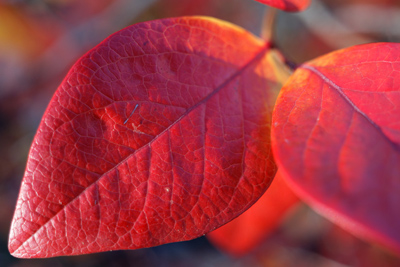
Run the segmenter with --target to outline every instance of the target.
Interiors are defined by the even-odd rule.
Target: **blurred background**
[[[119,251],[80,256],[32,260],[16,259],[9,254],[7,247],[8,233],[30,145],[45,109],[52,95],[73,63],[86,52],[112,33],[137,22],[169,17],[192,15],[207,15],[232,22],[258,35],[266,6],[252,0],[32,0],[0,0],[0,214],[0,266],[192,266],[387,266],[400,266],[400,259],[379,247],[362,241],[335,226],[317,214],[304,204],[300,205],[287,216],[284,223],[255,250],[240,258],[235,258],[213,247],[204,237],[191,241],[165,245],[153,248],[130,251]],[[289,60],[298,64],[334,50],[362,43],[381,41],[399,42],[400,38],[400,1],[392,0],[314,0],[308,10],[298,14],[278,12],[274,42]]]

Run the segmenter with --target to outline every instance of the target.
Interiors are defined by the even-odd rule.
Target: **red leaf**
[[[235,256],[241,256],[248,253],[262,242],[281,222],[288,210],[294,206],[299,201],[297,197],[280,176],[278,171],[270,187],[258,201],[249,209],[238,217],[227,224],[208,234],[207,237],[212,243],[221,249]]]
[[[272,107],[280,86],[276,81],[274,67],[271,62],[269,45],[242,29],[216,19],[187,17],[141,23],[127,28],[113,35],[82,57],[72,68],[49,104],[32,145],[10,232],[9,249],[14,256],[27,258],[72,255],[119,249],[134,249],[159,245],[165,243],[192,239],[211,231],[242,213],[258,199],[269,185],[276,170],[271,154],[269,133]]]
[[[255,0],[257,1],[270,6],[289,12],[296,12],[304,10],[308,7],[311,1],[312,0]]]
[[[357,46],[332,53],[305,64],[298,69],[282,90],[273,115],[273,128],[272,133],[273,149],[280,171],[298,193],[327,217],[358,236],[381,243],[394,250],[400,251],[400,215],[399,211],[400,195],[400,96],[400,44],[388,43],[381,43]]]

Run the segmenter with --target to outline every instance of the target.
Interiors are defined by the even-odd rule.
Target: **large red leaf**
[[[255,0],[257,1],[270,6],[289,12],[296,12],[301,11],[307,8],[312,0]]]
[[[281,172],[299,194],[329,218],[360,237],[379,242],[400,253],[400,146],[400,44],[388,43],[380,43],[357,46],[331,53],[301,66],[283,88],[274,111],[272,137],[274,154]]]
[[[32,145],[10,232],[9,250],[16,257],[49,257],[61,255],[72,255],[119,249],[133,249],[192,239],[211,231],[242,213],[264,193],[276,171],[270,148],[270,125],[272,108],[280,86],[276,81],[274,61],[269,45],[244,30],[227,23],[210,18],[186,17],[141,23],[127,28],[113,35],[82,57],[72,68],[56,92],[42,120]]]
[[[269,188],[259,200],[250,208],[238,217],[227,224],[209,233],[207,237],[211,242],[219,248],[235,256],[241,256],[248,253],[262,242],[282,221],[289,209],[299,202],[298,198],[281,177],[278,172]]]

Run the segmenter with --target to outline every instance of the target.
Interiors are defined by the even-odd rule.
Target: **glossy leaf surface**
[[[280,171],[298,193],[327,217],[362,238],[379,242],[396,251],[400,251],[400,215],[399,211],[400,193],[400,45],[392,43],[381,43],[357,46],[334,52],[303,65],[294,74],[282,90],[274,110],[272,135],[273,149]]]
[[[187,17],[141,23],[127,28],[113,35],[82,57],[72,68],[56,92],[46,111],[32,145],[10,232],[9,249],[14,256],[26,258],[81,254],[120,249],[134,249],[159,245],[165,243],[192,239],[211,231],[242,213],[264,193],[276,171],[270,148],[270,125],[272,108],[281,84],[277,83],[270,46],[244,30],[227,23],[209,18]]]
[[[207,237],[215,246],[235,256],[242,256],[249,252],[260,244],[282,221],[286,214],[293,206],[299,202],[298,198],[292,190],[288,187],[283,179],[278,172],[271,185],[261,198],[250,208],[238,217],[227,224],[209,233]]]
[[[301,11],[307,8],[312,0],[255,0],[257,1],[270,6],[276,8],[289,12],[296,12]]]

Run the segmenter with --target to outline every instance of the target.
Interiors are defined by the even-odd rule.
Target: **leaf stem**
[[[261,32],[260,34],[261,38],[267,42],[271,43],[271,48],[277,48],[274,40],[275,30],[276,19],[277,13],[279,10],[275,8],[269,7],[267,7],[264,13],[263,19],[262,22]],[[283,56],[284,60],[283,61],[285,66],[289,69],[291,73],[298,67],[297,64],[287,59],[287,57],[283,55],[281,51],[280,52],[282,58]]]
[[[266,41],[273,42],[273,40],[275,25],[277,10],[276,8],[268,7],[267,7],[264,14],[262,22],[261,32],[260,34],[261,38],[265,40]]]

